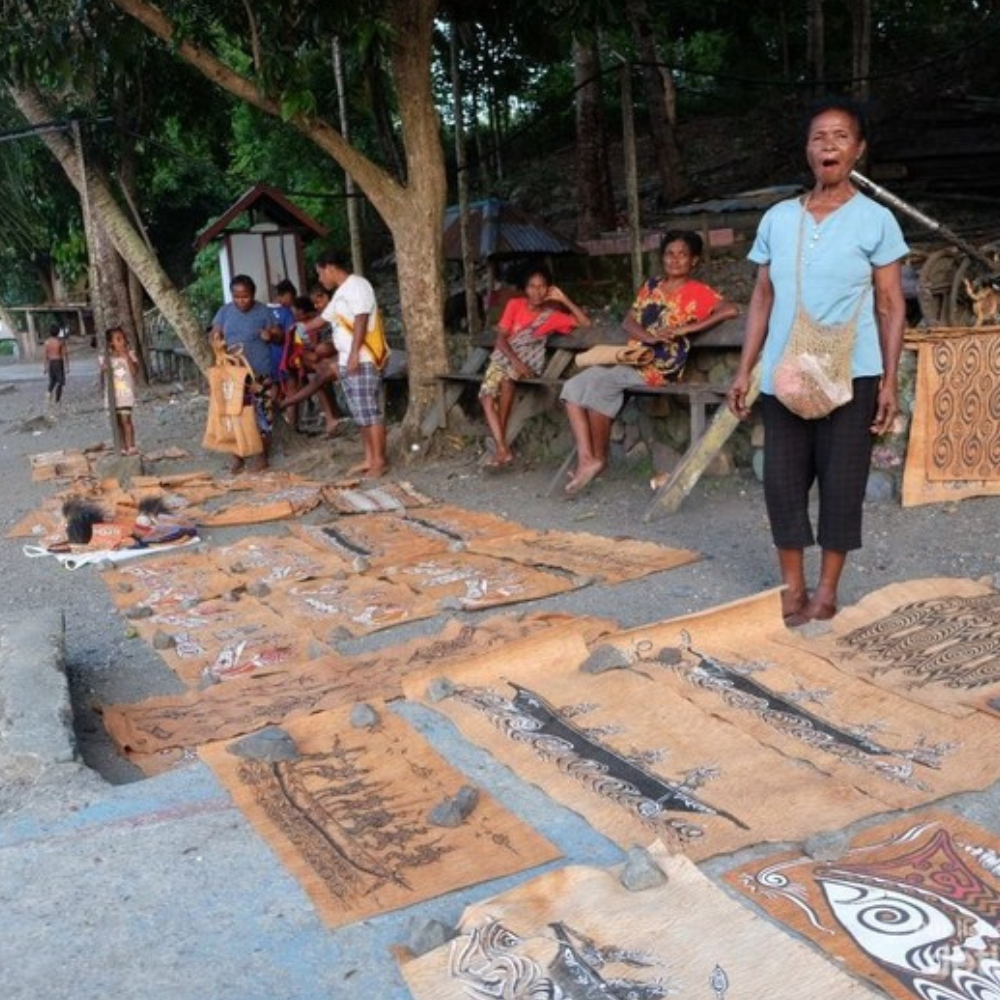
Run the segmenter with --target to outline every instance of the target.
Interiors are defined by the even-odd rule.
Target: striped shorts
[[[376,366],[369,362],[362,362],[357,373],[352,375],[348,373],[346,366],[339,366],[340,383],[348,404],[351,415],[357,425],[361,427],[376,425],[384,423],[383,407],[382,378]]]

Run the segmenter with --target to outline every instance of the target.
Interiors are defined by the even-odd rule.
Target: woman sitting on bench
[[[494,471],[510,467],[515,458],[506,441],[506,428],[513,404],[515,387],[513,379],[538,377],[544,368],[546,340],[550,335],[568,333],[577,327],[589,327],[591,322],[587,314],[553,283],[551,273],[544,266],[535,266],[528,273],[522,289],[525,294],[508,300],[498,325],[495,348],[481,384],[480,400],[495,446],[494,456],[483,467]]]
[[[707,330],[737,315],[738,309],[709,286],[690,279],[703,250],[702,238],[694,231],[675,230],[666,232],[659,243],[665,275],[644,281],[622,325],[631,342],[653,347],[655,354],[653,362],[645,367],[618,365],[586,368],[567,382],[561,393],[577,450],[577,464],[564,491],[571,496],[584,489],[606,467],[612,424],[621,407],[626,389],[648,385],[656,386],[680,380],[690,348],[690,336]]]

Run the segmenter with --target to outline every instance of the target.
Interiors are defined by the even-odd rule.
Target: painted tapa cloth
[[[540,567],[551,567],[579,576],[614,584],[675,568],[697,560],[699,556],[696,552],[625,538],[613,538],[577,532],[527,530],[517,536],[489,539],[477,538],[468,542],[469,551],[498,557]]]
[[[106,705],[102,711],[103,723],[121,751],[145,768],[153,755],[237,736],[315,712],[377,699],[386,700],[401,697],[404,676],[500,647],[523,637],[559,629],[594,639],[616,628],[615,623],[601,619],[555,614],[536,615],[492,617],[474,624],[448,620],[432,638],[422,637],[356,656],[326,655],[289,666],[285,671],[270,670],[181,695],[154,697],[135,704]]]
[[[409,508],[426,506],[434,501],[419,491],[408,482],[399,481],[372,485],[368,484],[362,486],[360,482],[340,485],[335,484],[324,487],[322,497],[324,503],[338,513],[345,514],[359,514],[392,511],[400,511]]]
[[[189,607],[177,607],[133,622],[141,637],[154,646],[168,665],[185,684],[216,683],[259,671],[284,671],[296,664],[304,663],[330,652],[330,647],[310,633],[281,618],[262,603],[247,595],[237,600],[214,599]]]
[[[144,560],[131,564],[127,563],[103,573],[102,578],[109,590],[112,600],[119,609],[149,607],[157,614],[180,608],[187,608],[229,592],[240,584],[237,580],[221,570],[207,551],[185,551]]]
[[[782,641],[789,631],[780,626],[780,591],[772,591],[711,611],[606,637],[591,652],[597,661],[616,650],[631,671],[641,671],[659,687],[664,685],[712,717],[732,725],[784,757],[801,761],[832,782],[853,786],[873,799],[871,811],[914,807],[955,791],[984,788],[1000,777],[1000,757],[982,751],[1000,737],[1000,723],[983,716],[959,720],[852,675],[832,670],[827,659],[815,654],[807,641],[793,651]]]
[[[300,581],[325,577],[347,572],[351,567],[350,561],[339,557],[334,552],[321,552],[297,537],[247,537],[234,544],[212,549],[209,554],[218,568],[226,573],[240,586],[261,585],[269,586],[285,581]]]
[[[200,526],[230,526],[254,524],[296,517],[308,512],[321,504],[321,488],[318,484],[295,483],[267,492],[258,492],[248,497],[203,507],[195,520]]]
[[[856,974],[867,978],[898,1000],[989,1000],[1000,995],[1000,842],[996,835],[947,813],[918,813],[864,831],[838,858],[822,861],[796,854],[782,854],[742,867],[725,877],[769,914],[809,939]]]
[[[445,610],[477,610],[544,598],[579,588],[588,584],[589,580],[546,571],[505,559],[465,552],[430,554],[418,560],[383,568],[382,573],[387,579],[410,588],[436,602]]]
[[[407,515],[408,519],[428,531],[434,531],[455,543],[467,544],[477,539],[490,538],[503,538],[519,534],[525,530],[524,525],[496,514],[486,512],[469,510],[461,507],[443,504],[439,504]]]
[[[423,956],[402,963],[402,972],[415,1000],[463,1000],[493,998],[563,997],[567,1000],[658,1000],[672,998],[715,1000],[771,1000],[799,994],[817,1000],[875,1000],[876,993],[729,898],[684,857],[668,856],[659,844],[650,852],[667,877],[665,884],[637,892],[623,888],[618,870],[571,866],[543,874],[503,894],[467,908],[455,939]],[[788,989],[791,981],[809,986],[801,993]]]
[[[376,570],[382,567],[421,558],[434,553],[443,552],[456,545],[455,540],[435,529],[423,527],[419,521],[392,513],[383,513],[342,517],[328,523],[312,525],[292,524],[288,529],[295,535],[324,553],[332,555],[348,565],[360,565]]]
[[[220,485],[208,471],[194,471],[192,472],[167,475],[132,476],[129,483],[130,491],[139,499],[150,497],[166,497],[171,505],[188,506],[224,495],[228,490],[228,486]]]
[[[946,338],[919,345],[914,413],[911,422],[902,487],[902,504],[906,506],[1000,494],[1000,333],[983,334],[970,330],[967,336]]]
[[[968,716],[975,708],[1000,715],[1000,593],[987,583],[955,578],[934,578],[893,584],[867,595],[859,603],[843,609],[822,633],[805,636],[787,630],[781,640],[824,657],[838,669],[943,712]]]
[[[10,539],[31,539],[32,543],[45,547],[66,540],[66,523],[61,511],[63,499],[54,497],[46,499],[38,510],[30,512],[13,523],[4,533],[4,537]]]
[[[578,636],[538,636],[404,682],[405,693],[450,717],[467,737],[568,808],[576,810],[594,827],[623,848],[661,838],[672,849],[700,859],[756,843],[802,837],[845,824],[884,807],[850,785],[828,778],[810,765],[786,757],[685,699],[660,677],[668,668],[615,670],[593,675],[580,669],[588,657],[588,646]],[[428,697],[428,684],[433,677],[446,677],[454,693],[440,701]],[[736,635],[742,617],[738,609],[733,615]]]
[[[58,450],[53,452],[40,453],[29,456],[32,482],[41,482],[59,479],[74,479],[91,475],[91,465],[89,455],[84,450]]]
[[[438,603],[432,596],[420,594],[406,586],[365,574],[359,574],[339,579],[332,578],[276,584],[262,600],[285,621],[299,623],[324,642],[335,645],[343,639],[365,635],[401,624],[431,617],[440,610]]]
[[[273,763],[233,755],[230,744],[211,744],[200,751],[253,826],[309,894],[321,916],[333,927],[417,903],[456,889],[516,873],[559,858],[559,851],[538,833],[504,809],[484,791],[470,787],[466,778],[437,755],[416,731],[377,703],[379,722],[372,728],[355,728],[350,721],[351,707],[290,721],[284,727],[301,757]],[[463,823],[453,827],[434,824],[429,817],[434,808],[455,796],[467,786],[479,799]]]
[[[800,839],[891,808],[912,807],[955,792],[986,787],[1000,776],[1000,758],[982,750],[995,741],[998,726],[986,716],[958,720],[831,669],[827,661],[772,640],[775,629],[780,635],[780,593],[775,591],[696,615],[604,637],[589,648],[564,637],[539,637],[442,670],[454,687],[454,695],[431,706],[452,718],[463,732],[623,846],[659,835],[672,847],[698,859],[758,842]],[[408,697],[425,697],[427,677],[405,682]]]

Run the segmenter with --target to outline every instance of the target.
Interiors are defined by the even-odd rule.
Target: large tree
[[[431,376],[447,367],[443,327],[442,220],[446,197],[443,151],[431,83],[432,32],[437,4],[434,0],[389,0],[383,4],[349,4],[356,33],[378,24],[385,31],[404,156],[405,180],[399,178],[344,139],[336,125],[335,101],[329,100],[330,114],[321,113],[321,96],[302,88],[321,45],[327,51],[335,34],[348,41],[348,24],[336,19],[347,11],[316,1],[256,3],[243,17],[228,18],[237,5],[218,10],[210,5],[176,2],[161,9],[143,0],[110,0],[119,8],[172,48],[176,56],[235,97],[271,115],[281,117],[345,169],[374,206],[393,236],[410,371],[410,404],[403,430],[416,432],[423,411],[432,401]]]

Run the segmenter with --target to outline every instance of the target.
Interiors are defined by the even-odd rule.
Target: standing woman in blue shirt
[[[273,430],[274,408],[274,386],[270,340],[272,336],[273,321],[271,311],[263,304],[255,300],[256,284],[248,275],[240,274],[233,277],[230,283],[231,301],[220,308],[212,321],[211,334],[213,342],[224,344],[227,349],[240,348],[254,372],[254,381],[248,388],[249,401],[253,404],[264,447],[260,455],[252,456],[250,471],[261,471],[267,467],[270,437]],[[244,459],[236,455],[229,471],[235,474],[244,469]]]
[[[765,435],[763,489],[783,583],[782,613],[789,627],[836,615],[838,587],[848,552],[861,547],[862,512],[874,436],[889,431],[898,412],[898,366],[906,319],[900,264],[908,249],[892,213],[859,192],[849,176],[866,149],[865,123],[859,107],[846,99],[828,99],[814,106],[806,132],[806,158],[816,180],[806,195],[774,205],[762,219],[749,258],[759,266],[749,308],[740,364],[728,394],[729,407],[741,420],[750,416],[746,401],[753,366],[761,358],[761,401]],[[816,323],[855,325],[851,365],[853,398],[823,418],[805,419],[791,412],[775,397],[774,371],[790,335],[799,298],[806,312]],[[818,541],[822,551],[819,580],[814,590],[807,589],[803,550]],[[815,481],[819,489],[818,527],[815,537],[808,510],[809,490]]]

